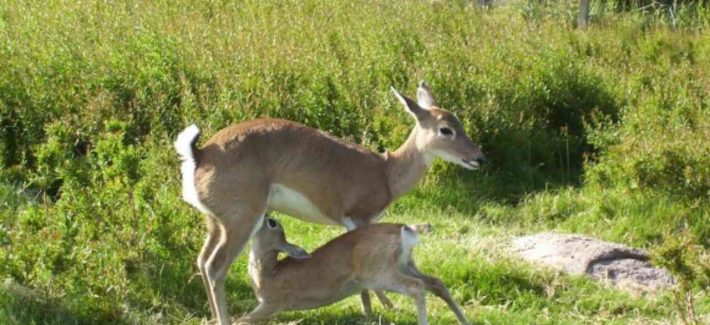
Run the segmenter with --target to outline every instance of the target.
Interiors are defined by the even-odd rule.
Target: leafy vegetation
[[[207,137],[230,123],[265,116],[293,119],[379,151],[396,148],[405,138],[413,123],[387,90],[391,85],[411,95],[418,80],[427,79],[442,105],[460,117],[473,139],[482,144],[491,166],[477,174],[438,162],[419,189],[393,204],[384,221],[431,222],[436,231],[415,250],[421,268],[442,277],[469,317],[480,323],[654,323],[687,319],[687,309],[678,299],[694,301],[694,318],[708,320],[707,264],[710,230],[710,15],[706,5],[679,5],[669,20],[668,11],[594,5],[589,29],[576,31],[573,6],[532,1],[481,10],[467,1],[244,1],[239,3],[194,1],[46,2],[0,0],[0,276],[6,283],[0,291],[0,324],[197,323],[210,312],[194,262],[204,234],[200,214],[179,200],[179,167],[171,142],[183,127],[196,121]],[[549,229],[580,232],[653,250],[658,261],[685,276],[681,294],[662,292],[652,296],[632,296],[577,278],[531,268],[506,254],[499,243],[514,235]],[[279,322],[301,321],[308,324],[359,324],[365,322],[354,298],[324,309],[279,315]],[[234,264],[228,279],[228,301],[235,316],[255,306],[242,257]],[[281,217],[292,240],[311,250],[343,231]],[[377,310],[384,322],[415,323],[410,301],[397,298],[398,311]],[[431,297],[432,323],[453,323],[453,315]]]

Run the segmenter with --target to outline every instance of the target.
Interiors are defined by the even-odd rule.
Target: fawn
[[[429,225],[377,224],[366,225],[337,237],[309,254],[301,248],[287,242],[283,228],[277,221],[267,216],[263,221],[263,225],[255,235],[249,257],[249,273],[255,293],[260,303],[251,313],[239,319],[238,324],[250,323],[264,320],[279,311],[309,309],[331,304],[366,289],[392,291],[405,294],[415,299],[419,325],[427,324],[425,290],[430,291],[445,301],[461,323],[465,325],[469,323],[440,279],[420,273],[412,259],[412,249],[418,240],[418,232],[428,231]],[[278,260],[279,251],[289,255],[285,259]]]

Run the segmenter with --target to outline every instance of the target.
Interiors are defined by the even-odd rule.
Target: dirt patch
[[[648,254],[642,250],[615,243],[603,241],[586,236],[574,234],[564,234],[548,232],[528,236],[515,238],[512,243],[513,251],[528,261],[542,264],[571,274],[580,275],[586,274],[595,279],[607,282],[616,287],[622,289],[636,291],[652,291],[673,286],[675,282],[671,274],[667,270],[655,267],[650,263]]]

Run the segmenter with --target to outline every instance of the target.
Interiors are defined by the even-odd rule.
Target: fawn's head
[[[253,249],[257,255],[262,255],[273,252],[273,253],[284,252],[290,257],[297,259],[305,259],[311,256],[302,248],[292,244],[287,241],[283,227],[274,219],[268,216],[263,218],[263,224],[259,230],[255,235],[253,244]]]

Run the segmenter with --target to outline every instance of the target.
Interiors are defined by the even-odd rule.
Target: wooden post
[[[578,28],[586,28],[588,24],[589,20],[589,12],[590,0],[580,0],[579,10],[578,21]]]

